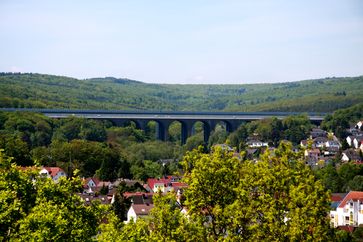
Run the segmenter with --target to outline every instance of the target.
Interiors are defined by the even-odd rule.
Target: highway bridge
[[[109,120],[115,124],[121,126],[127,122],[132,121],[135,123],[137,128],[145,130],[149,121],[155,121],[158,125],[158,139],[165,141],[168,139],[168,130],[169,126],[172,122],[177,121],[181,123],[181,141],[184,145],[187,139],[187,138],[191,136],[194,124],[199,121],[203,123],[204,133],[204,141],[207,142],[211,132],[215,127],[217,123],[221,122],[225,124],[227,132],[233,132],[244,122],[257,120],[275,117],[279,119],[282,119],[288,116],[301,114],[303,113],[291,112],[190,112],[168,111],[137,111],[105,110],[74,110],[52,109],[29,109],[7,108],[2,108],[0,110],[9,112],[22,111],[41,113],[51,118],[56,118],[79,117],[91,119]],[[324,119],[325,113],[305,113],[312,122],[319,123]]]

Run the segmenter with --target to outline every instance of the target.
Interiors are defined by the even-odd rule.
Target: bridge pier
[[[171,121],[167,120],[158,120],[157,123],[157,139],[163,141],[167,141],[169,137],[169,133],[168,130],[171,123]]]
[[[189,138],[192,134],[192,129],[195,122],[194,120],[180,120],[181,125],[182,123],[181,132],[181,143],[182,145],[186,144],[187,138]]]

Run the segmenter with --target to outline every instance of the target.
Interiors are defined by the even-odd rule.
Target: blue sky
[[[336,76],[352,76],[363,75],[363,0],[303,0],[299,1],[283,0],[219,1],[209,0],[157,1],[126,0],[82,1],[61,0],[57,1],[17,0],[0,0],[0,71],[31,72],[61,75],[83,78],[111,76],[128,78],[146,82],[161,83],[191,83],[235,84],[270,82],[280,82]]]

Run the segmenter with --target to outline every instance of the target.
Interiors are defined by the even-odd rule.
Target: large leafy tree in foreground
[[[32,241],[91,241],[93,236],[95,236],[102,217],[103,210],[96,206],[85,206],[83,202],[77,194],[81,187],[81,182],[79,178],[66,179],[62,179],[56,184],[50,179],[40,176],[38,168],[24,170],[12,163],[10,158],[4,157],[0,149],[0,240],[5,241],[9,240]]]
[[[193,220],[204,219],[207,236],[206,240],[215,240],[290,241],[324,241],[328,240],[329,223],[327,217],[329,209],[329,197],[321,183],[317,181],[312,172],[302,161],[301,155],[293,152],[290,144],[283,143],[273,154],[265,153],[258,162],[240,160],[231,153],[218,149],[211,154],[204,154],[199,151],[194,151],[187,154],[183,162],[185,169],[185,180],[189,185],[185,192],[185,204],[189,210],[189,215]]]

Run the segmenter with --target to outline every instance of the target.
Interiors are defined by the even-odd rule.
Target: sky
[[[363,75],[363,0],[357,0],[210,0],[185,0],[181,1],[159,0],[58,0],[0,0],[0,72],[27,72],[60,75],[83,79],[87,78],[112,76],[119,78],[127,78],[150,83],[213,84],[235,84],[284,82],[338,76],[356,76]]]

